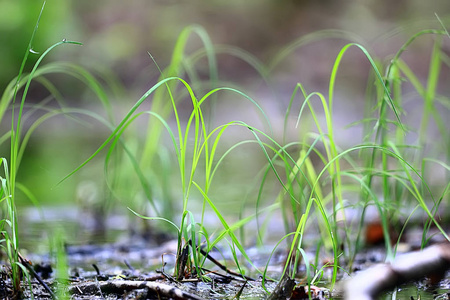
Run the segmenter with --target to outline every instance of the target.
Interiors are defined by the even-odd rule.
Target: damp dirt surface
[[[210,261],[205,264],[205,280],[199,280],[193,273],[186,273],[185,278],[178,280],[172,276],[174,261],[175,239],[156,247],[144,243],[130,244],[121,243],[100,245],[79,245],[66,247],[70,275],[67,279],[55,278],[55,267],[48,257],[29,254],[32,271],[31,285],[24,280],[22,296],[15,298],[30,299],[56,299],[65,296],[69,299],[236,299],[268,299],[269,293],[277,289],[277,282],[268,280],[263,284],[261,276],[254,274],[246,279],[233,273],[221,264],[217,265]],[[450,274],[447,270],[437,282],[425,277],[399,285],[394,291],[390,290],[377,299],[450,299]],[[344,299],[343,284],[348,276],[342,273],[335,288],[330,290],[327,281],[317,281],[315,286],[308,287],[302,279],[301,273],[306,270],[299,270],[298,279],[285,281],[281,288],[286,288],[287,294],[277,291],[278,295],[275,299],[309,299],[308,290],[311,290],[311,299]],[[353,269],[365,271],[384,262],[383,247],[373,247],[357,256]],[[271,265],[268,269],[268,275],[275,278],[280,275],[286,254],[279,250],[273,257]],[[16,295],[12,293],[11,283],[4,267],[0,283],[0,299],[14,299]],[[267,259],[268,252],[260,249],[248,249],[257,265]],[[219,251],[211,251],[211,258],[223,261],[227,254]],[[376,273],[369,276],[369,281],[376,278]],[[355,283],[355,289],[359,288],[362,283]],[[345,299],[359,299],[354,296]],[[325,271],[323,277],[330,276]],[[162,269],[162,259],[165,265]]]
[[[3,267],[0,273],[0,299],[195,299],[363,299],[359,293],[362,286],[368,287],[379,278],[389,280],[379,298],[368,295],[380,286],[373,285],[373,290],[363,292],[367,299],[450,299],[450,248],[448,243],[436,233],[430,232],[430,244],[445,245],[434,252],[426,252],[429,259],[417,251],[420,247],[421,230],[408,230],[407,239],[399,245],[397,258],[406,253],[415,253],[408,262],[393,268],[385,263],[386,253],[384,246],[379,244],[369,245],[356,254],[349,270],[344,259],[340,263],[344,271],[340,271],[336,284],[331,290],[330,283],[332,268],[323,266],[333,258],[322,255],[317,263],[314,259],[316,252],[314,245],[304,251],[311,264],[318,264],[316,270],[322,271],[311,275],[317,275],[314,285],[308,286],[306,282],[307,271],[304,259],[295,278],[280,278],[286,261],[287,249],[280,247],[275,251],[273,245],[246,248],[247,255],[252,259],[253,266],[238,256],[241,267],[246,276],[241,276],[233,260],[233,255],[228,247],[219,248],[199,255],[204,259],[203,280],[198,279],[195,269],[187,265],[183,278],[174,278],[173,273],[177,248],[177,240],[172,236],[165,233],[154,233],[145,235],[133,233],[125,228],[120,228],[125,236],[104,239],[96,238],[94,243],[90,242],[67,243],[65,247],[68,269],[68,276],[61,278],[56,277],[58,267],[53,256],[39,250],[39,242],[33,241],[22,253],[24,266],[28,267],[31,281],[22,280],[22,294],[14,294],[6,262],[2,262]],[[263,272],[270,257],[266,275],[268,279],[263,282],[261,273],[255,271],[255,267]],[[363,283],[349,280],[359,276]],[[354,295],[347,295],[345,291],[355,291]],[[38,232],[39,225],[30,228]],[[431,272],[423,273],[430,266]],[[269,295],[275,291],[276,297]],[[364,278],[360,273],[369,277]]]

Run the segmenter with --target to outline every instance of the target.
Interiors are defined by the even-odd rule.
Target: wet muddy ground
[[[115,219],[112,231],[117,233],[92,241],[92,232],[86,232],[78,227],[71,239],[73,243],[67,242],[66,251],[69,270],[68,278],[55,278],[55,260],[43,246],[41,249],[35,235],[34,241],[31,236],[27,241],[23,256],[30,261],[37,276],[32,276],[32,292],[35,299],[65,298],[70,299],[266,299],[270,293],[276,289],[277,281],[268,280],[263,283],[260,276],[250,264],[244,262],[242,266],[249,277],[245,279],[232,272],[238,272],[233,262],[231,251],[225,248],[220,248],[210,253],[211,257],[205,259],[205,273],[208,279],[203,281],[196,278],[187,276],[181,282],[172,278],[177,243],[173,236],[165,234],[156,234],[152,237],[144,237],[130,233],[124,221]],[[389,290],[380,299],[450,299],[450,272],[444,272],[437,282],[426,276]],[[316,281],[311,289],[313,299],[344,299],[343,289],[349,275],[343,272],[339,275],[338,282],[334,289],[330,290],[329,281],[331,269],[325,268],[321,280]],[[361,272],[384,262],[385,254],[383,245],[372,245],[357,254],[351,272]],[[295,280],[287,283],[292,285],[293,292],[276,299],[308,299],[308,287],[305,281],[306,269],[303,263]],[[272,255],[267,274],[270,278],[280,279],[288,251],[280,248]],[[274,247],[265,247],[250,247],[246,250],[256,267],[263,270]],[[10,281],[6,275],[7,269],[3,268],[0,280],[0,298],[13,299]],[[411,230],[407,235],[408,239],[402,244],[406,250],[399,249],[399,254],[417,249],[420,232]],[[36,223],[27,230],[40,238],[43,230],[40,226],[49,227],[48,215],[45,224]],[[22,297],[27,299],[32,297],[29,286],[24,280]],[[66,217],[64,227],[74,226],[71,219]],[[431,243],[440,243],[444,240],[437,235]],[[313,258],[316,250],[312,247],[307,255]],[[330,258],[323,257],[322,263]],[[221,263],[216,264],[214,258]],[[377,273],[372,274],[376,279]]]
[[[266,299],[268,294],[262,285],[261,277],[255,274],[253,279],[246,280],[240,277],[231,275],[210,263],[204,265],[211,268],[207,274],[211,282],[205,282],[192,278],[187,278],[178,283],[169,272],[174,262],[170,254],[164,255],[166,264],[165,269],[161,267],[161,256],[165,253],[172,253],[175,248],[175,241],[170,241],[160,246],[150,249],[143,244],[139,245],[114,244],[100,245],[67,246],[70,269],[69,281],[54,277],[54,267],[48,258],[30,255],[34,258],[33,268],[57,297],[58,290],[71,299],[232,299]],[[428,277],[398,287],[393,298],[393,292],[387,292],[382,299],[449,299],[450,293],[450,273],[446,272],[443,280],[432,283]],[[358,256],[354,269],[365,269],[383,261],[382,248],[374,248]],[[342,283],[338,284],[335,290],[329,290],[326,283],[317,282],[317,286],[311,288],[313,295],[312,299],[343,299]],[[307,292],[308,288],[300,277],[295,282],[294,292],[289,296],[276,299],[308,299]],[[52,295],[34,278],[32,282],[34,296],[38,299],[52,299]],[[274,277],[281,272],[284,254],[280,252],[274,257],[269,275]],[[268,254],[262,251],[248,249],[256,257],[260,256],[261,264]],[[0,288],[3,297],[10,293],[7,279]],[[266,281],[265,288],[270,292],[276,288],[276,282]],[[25,287],[23,298],[31,298],[29,288]],[[223,256],[217,250],[210,254],[217,258]]]

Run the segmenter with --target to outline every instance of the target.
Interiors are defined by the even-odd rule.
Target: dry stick
[[[128,267],[131,272],[135,272],[135,268],[131,265],[127,259],[125,259],[124,262],[127,267]]]
[[[380,264],[359,273],[345,284],[344,291],[345,300],[374,300],[382,292],[388,290],[405,283],[420,279],[427,276],[436,283],[444,277],[446,270],[450,269],[450,243],[445,243],[431,246],[421,251],[408,253],[400,256],[391,264]]]
[[[245,282],[247,282],[247,280],[240,278],[236,278],[236,276],[230,276],[222,274],[216,271],[210,270],[202,267],[201,269],[205,272],[211,274],[215,274],[217,276],[222,278],[223,281],[224,279],[227,283],[232,281],[233,280]]]
[[[178,281],[172,276],[166,273],[165,274],[164,268],[163,266],[161,270],[156,270],[156,273],[160,273],[164,278],[172,282],[177,283]]]
[[[157,282],[143,281],[117,280],[110,280],[108,281],[83,283],[69,288],[69,292],[73,294],[94,294],[100,291],[107,294],[109,293],[122,294],[126,291],[130,291],[140,289],[147,289],[159,297],[165,297],[178,300],[203,300],[205,299],[184,291],[179,288],[171,286],[167,284]]]
[[[243,292],[246,285],[247,285],[248,281],[245,281],[244,283],[238,292],[238,293],[232,298],[237,299],[239,300],[241,295],[242,295]]]
[[[95,277],[97,280],[103,281],[108,280],[109,276],[102,274],[99,269],[97,265],[96,264],[92,264],[92,265],[95,270],[97,274]]]
[[[235,272],[230,270],[215,259],[211,256],[205,251],[201,248],[199,249],[200,253],[206,257],[208,259],[215,264],[221,269],[227,273],[237,277],[242,277],[247,280],[250,281],[255,281],[255,279],[251,277],[241,274]],[[192,247],[191,241],[188,242],[191,244]]]
[[[52,299],[57,299],[56,295],[53,292],[49,287],[43,280],[35,271],[32,266],[29,260],[25,259],[18,251],[18,256],[21,262],[21,264],[25,266],[26,268],[33,276],[44,288],[47,292],[51,295]],[[33,291],[29,291],[32,293],[33,293]]]
[[[290,278],[290,276],[285,273],[281,279],[267,299],[268,300],[280,300],[288,298],[290,298],[293,290],[296,284],[294,279]]]
[[[39,275],[35,272],[31,265],[30,261],[26,259],[17,251],[17,254],[20,260],[21,264],[25,266],[26,268],[34,277],[44,288],[47,292],[51,295],[52,299],[56,299],[56,297],[54,293],[52,291]],[[6,239],[4,232],[2,232],[1,235]],[[31,291],[30,291],[31,293],[33,292]]]
[[[178,260],[180,261],[179,266],[177,277],[177,280],[180,281],[185,277],[185,270],[189,256],[189,248],[186,244],[185,246],[182,250],[180,255],[178,259],[177,257],[177,263],[178,265]]]

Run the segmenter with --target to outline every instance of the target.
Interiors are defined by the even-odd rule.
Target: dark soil
[[[260,276],[250,264],[241,263],[247,278],[240,277],[229,249],[217,249],[209,253],[210,257],[205,259],[205,275],[202,281],[198,279],[194,269],[187,268],[184,278],[177,280],[172,277],[177,246],[176,240],[166,235],[134,235],[118,242],[75,245],[66,245],[66,251],[69,268],[69,278],[55,278],[55,263],[51,256],[28,252],[24,254],[35,274],[31,276],[31,284],[25,278],[22,283],[22,295],[13,294],[8,268],[4,267],[1,272],[0,281],[0,299],[29,298],[33,295],[35,299],[110,299],[266,299],[272,291],[277,291],[277,296],[271,299],[308,299],[310,289],[312,299],[343,299],[344,284],[349,276],[342,270],[338,283],[333,290],[328,289],[332,270],[328,268],[323,269],[322,278],[316,281],[314,286],[308,287],[306,283],[306,266],[302,264],[295,279],[282,278],[283,285],[277,285],[284,267],[287,251],[279,249],[272,256],[267,271],[267,276],[278,281],[267,280],[263,283]],[[414,277],[412,281],[406,278],[394,277],[398,284],[397,289],[390,287],[384,298],[413,299],[450,299],[450,274],[444,271],[449,268],[445,264],[438,279],[434,280],[427,276]],[[379,266],[385,259],[384,245],[370,245],[355,257],[351,272],[364,271],[375,265]],[[254,264],[259,270],[263,271],[274,246],[263,247],[246,249]],[[410,232],[404,243],[408,251],[417,250],[419,238]],[[329,258],[324,257],[322,263],[315,269],[319,270]],[[431,243],[440,243],[443,239],[433,238]],[[315,248],[306,254],[315,257]],[[431,262],[436,261],[442,265],[436,258],[431,258]],[[414,266],[409,269],[412,274],[415,270]],[[355,297],[346,296],[350,299],[360,299]],[[376,278],[378,273],[374,273],[372,278]],[[350,285],[350,290],[356,290]],[[341,265],[346,266],[344,260]],[[396,294],[392,295],[394,289]]]
[[[173,267],[174,259],[172,255],[176,242],[170,241],[158,247],[148,247],[142,243],[134,245],[122,244],[67,246],[67,253],[71,267],[69,280],[54,277],[54,271],[51,262],[45,257],[34,257],[33,269],[37,274],[31,282],[33,296],[37,299],[50,299],[65,296],[71,299],[191,299],[195,300],[204,299],[264,299],[268,297],[267,291],[271,292],[277,289],[276,282],[265,281],[265,291],[260,277],[256,275],[254,280],[229,274],[213,264],[205,264],[212,267],[206,275],[209,282],[187,277],[180,281],[175,280],[167,271]],[[400,286],[395,297],[399,299],[449,299],[450,291],[450,274],[446,273],[443,280],[431,283],[428,277]],[[358,256],[355,268],[367,269],[369,265],[380,263],[383,258],[382,247],[373,248]],[[285,281],[287,287],[290,283],[293,290],[288,291],[288,295],[281,295],[273,299],[308,299],[308,287],[299,279],[291,282]],[[342,299],[343,295],[340,289],[343,285],[338,285],[336,289],[331,291],[325,287],[311,287],[313,299]],[[0,282],[0,298],[5,299],[12,299],[18,296],[13,294],[10,281],[4,268]],[[283,253],[279,252],[274,258],[269,275],[280,274],[283,261]],[[21,298],[28,299],[32,297],[28,284],[24,280]],[[266,259],[268,254],[262,249],[259,254],[261,263]],[[52,295],[36,278],[41,278],[54,294]],[[210,254],[218,259],[222,256],[217,250]],[[164,253],[165,268],[162,268],[161,258]],[[258,251],[249,248],[249,252]],[[389,300],[392,296],[388,293]]]

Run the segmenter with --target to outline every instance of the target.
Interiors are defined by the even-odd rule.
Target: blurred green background
[[[59,47],[46,58],[44,63],[55,61],[69,61],[84,66],[104,82],[115,82],[107,90],[119,119],[157,79],[159,74],[146,51],[151,53],[162,68],[168,66],[178,34],[188,25],[199,24],[205,28],[214,44],[227,44],[246,50],[267,65],[283,47],[303,36],[325,29],[338,29],[356,37],[376,58],[389,59],[407,39],[420,30],[429,28],[443,29],[435,16],[436,12],[446,26],[450,27],[450,0],[348,1],[254,0],[204,1],[161,0],[107,1],[59,1],[49,0],[46,5],[33,46],[34,51],[41,53],[49,46],[64,39],[82,42],[83,47],[69,46]],[[28,187],[42,204],[73,202],[80,181],[91,180],[102,186],[103,159],[98,159],[61,186],[55,187],[56,183],[92,153],[107,135],[107,130],[101,129],[97,124],[81,126],[59,118],[40,127],[31,140],[19,173],[20,181]],[[272,118],[276,132],[280,133],[285,109],[296,83],[301,82],[311,91],[325,92],[334,60],[339,50],[348,40],[332,38],[324,38],[293,53],[273,70],[271,75],[281,100],[276,103],[269,90],[261,85],[261,78],[243,62],[228,56],[218,56],[220,80],[235,82],[264,106]],[[0,0],[0,85],[3,89],[16,75],[42,5],[42,1],[28,0]],[[346,117],[336,118],[336,127],[341,130],[352,121],[361,119],[369,65],[363,55],[355,49],[343,62],[340,78],[339,104],[335,112]],[[65,101],[73,106],[102,111],[92,100],[93,95],[71,78],[50,77],[62,91]],[[405,57],[422,78],[426,78],[432,37],[425,37],[411,47]],[[361,136],[351,131],[342,130],[338,135],[340,144],[361,142]],[[31,88],[27,101],[37,103],[48,96],[37,84]],[[194,36],[189,40],[188,51],[192,52],[201,47],[200,40]],[[222,114],[236,114],[245,117],[245,107],[240,111],[232,108],[221,107]],[[9,129],[10,119],[6,118],[1,122],[1,134]],[[39,55],[32,55],[26,69],[30,70]],[[8,146],[2,145],[2,157],[8,153]],[[299,134],[294,131],[289,138],[297,139]],[[450,92],[448,84],[441,93]],[[448,80],[446,69],[442,81]],[[228,119],[221,114],[218,119]]]
[[[129,85],[136,84],[136,78],[143,72],[145,67],[153,67],[146,53],[150,51],[162,66],[167,65],[178,34],[187,25],[198,24],[206,28],[214,43],[234,45],[248,51],[264,61],[269,61],[281,47],[306,34],[323,29],[341,29],[358,35],[374,48],[375,54],[384,57],[397,49],[404,40],[419,29],[430,28],[439,28],[435,12],[445,21],[450,11],[450,3],[445,0],[438,0],[427,2],[417,0],[387,1],[311,1],[291,0],[277,1],[273,0],[225,1],[151,1],[137,0],[130,3],[122,1],[50,1],[46,5],[34,46],[35,51],[41,52],[50,45],[64,38],[81,42],[85,45],[81,48],[62,49],[52,54],[50,60],[69,60],[100,68],[109,68]],[[29,0],[14,1],[2,0],[0,4],[0,56],[2,60],[2,71],[0,75],[0,82],[3,87],[16,74],[41,7],[42,2]],[[395,34],[395,41],[385,41]]]

